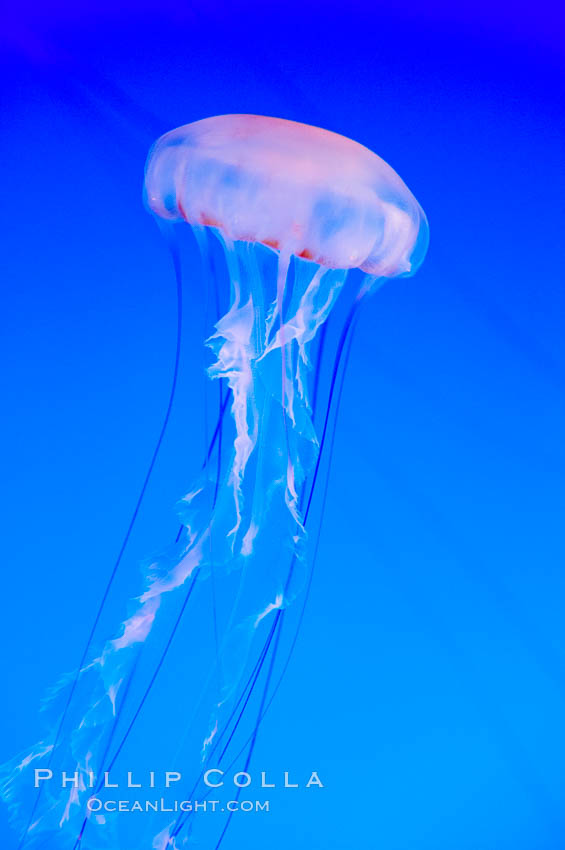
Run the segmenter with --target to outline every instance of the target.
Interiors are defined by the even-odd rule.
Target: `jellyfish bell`
[[[145,181],[147,205],[157,216],[170,221],[186,220],[189,224],[217,226],[229,239],[262,243],[284,253],[308,259],[325,267],[347,269],[358,267],[370,275],[390,277],[415,273],[425,255],[429,232],[423,210],[396,172],[377,155],[359,143],[330,131],[284,119],[251,115],[225,115],[200,120],[168,132],[157,141],[148,158]]]

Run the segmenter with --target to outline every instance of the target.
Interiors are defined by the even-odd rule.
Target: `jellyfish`
[[[309,523],[323,453],[329,451],[354,326],[361,303],[388,278],[412,275],[425,259],[429,229],[421,207],[395,171],[367,147],[333,132],[283,119],[251,115],[226,115],[200,120],[164,134],[151,149],[145,171],[144,196],[171,249],[179,293],[188,288],[180,238],[189,234],[201,257],[202,276],[213,289],[217,314],[206,343],[212,360],[206,374],[217,387],[217,417],[199,473],[179,504],[180,529],[176,539],[145,564],[143,588],[115,633],[98,645],[92,629],[79,668],[56,687],[49,701],[60,717],[49,737],[4,768],[2,794],[20,831],[20,847],[87,848],[133,846],[117,834],[115,818],[88,805],[121,757],[141,713],[156,690],[171,647],[181,639],[187,620],[199,620],[194,601],[202,585],[212,587],[213,647],[205,658],[185,666],[183,682],[195,707],[189,724],[196,732],[183,794],[207,796],[203,780],[208,768],[218,769],[235,764],[247,772],[262,722],[276,694],[291,657],[309,593],[317,536]],[[189,846],[199,819],[193,811],[179,811],[136,844],[157,850]],[[327,325],[339,299],[346,298],[345,316],[329,366],[324,348]],[[296,628],[280,658],[286,612],[298,597],[304,598]],[[73,774],[63,788],[43,782],[58,767]],[[224,840],[232,817],[230,812],[209,842],[217,850]],[[31,770],[42,781],[33,783],[33,795],[21,791]],[[325,408],[321,402],[320,380],[326,375]],[[172,395],[157,449],[169,419]]]

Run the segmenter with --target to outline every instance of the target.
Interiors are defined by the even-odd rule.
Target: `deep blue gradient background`
[[[416,279],[387,284],[364,309],[354,346],[341,413],[317,573],[304,630],[284,686],[263,729],[255,762],[262,767],[320,771],[327,786],[322,793],[278,794],[271,815],[237,820],[225,848],[323,848],[327,850],[557,850],[565,845],[565,661],[563,508],[565,350],[563,340],[564,299],[563,28],[552,4],[370,4],[236,4],[192,8],[166,2],[17,5],[3,18],[1,71],[5,121],[2,143],[2,487],[3,555],[1,761],[40,738],[38,699],[59,673],[75,666],[143,478],[166,402],[174,353],[175,293],[172,269],[162,237],[140,202],[143,167],[149,146],[161,132],[208,115],[239,111],[278,115],[339,131],[373,148],[401,174],[428,214],[431,230],[430,255]],[[123,616],[122,600],[138,590],[138,561],[175,534],[174,506],[196,472],[204,443],[203,292],[189,280],[181,384],[171,429],[107,616],[108,629]],[[165,719],[149,707],[139,722],[147,739]],[[2,819],[0,847],[14,842]]]

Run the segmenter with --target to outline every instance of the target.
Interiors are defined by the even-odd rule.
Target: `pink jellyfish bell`
[[[189,224],[217,226],[231,240],[258,242],[330,268],[350,269],[356,266],[371,275],[389,277],[414,273],[422,261],[427,248],[428,230],[424,212],[399,176],[376,154],[355,141],[326,130],[278,118],[249,115],[225,115],[201,120],[171,131],[160,138],[149,156],[145,181],[148,205],[155,214],[170,221],[185,219]]]

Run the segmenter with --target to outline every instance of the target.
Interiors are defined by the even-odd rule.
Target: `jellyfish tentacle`
[[[192,579],[168,639],[155,668],[148,684],[145,689],[130,721],[110,761],[106,764],[106,759],[109,752],[111,740],[117,727],[118,715],[111,729],[110,740],[101,761],[101,767],[100,771],[102,775],[111,772],[125,745],[146,702],[165,661],[186,609],[193,592],[198,576],[197,571]],[[88,821],[88,817],[84,819],[74,850],[79,846],[83,838]],[[99,793],[102,787],[101,779],[94,793]],[[123,703],[127,696],[127,690],[124,695]]]
[[[73,677],[63,709],[58,722],[45,769],[50,769],[53,757],[57,750],[72,701],[75,696],[81,672],[85,666],[87,657],[91,647],[101,618],[134,528],[154,470],[169,423],[175,398],[180,368],[183,318],[183,288],[182,271],[178,247],[164,226],[163,230],[167,235],[175,274],[177,323],[174,362],[170,390],[160,430],[130,519],[105,587],[75,673]],[[17,850],[23,850],[43,793],[43,784],[37,791],[26,826],[19,840]]]
[[[222,680],[219,639],[218,611],[216,581],[216,572],[214,562],[213,542],[210,536],[209,543],[210,580],[214,643],[218,694],[220,693]],[[206,267],[211,265],[210,240],[213,236],[208,229],[196,227],[192,229],[199,248],[203,272],[206,280]],[[208,313],[211,291],[213,291],[215,307],[215,321],[219,321],[221,317],[218,280],[215,274],[209,278],[204,324],[204,334],[208,333],[209,317]],[[215,474],[215,485],[211,505],[211,510],[213,513],[217,501],[221,477],[222,461],[222,440],[223,428],[218,429],[218,445]],[[218,381],[218,399],[219,405],[218,422],[221,421],[224,404],[224,390],[222,381]],[[209,452],[206,452],[203,470],[206,473],[211,456]],[[207,395],[205,386],[204,391],[204,401],[205,415],[207,424]],[[205,426],[205,434],[207,439],[207,425]],[[203,376],[206,382],[205,372]]]
[[[107,653],[111,655],[144,640],[151,629],[159,604],[160,597],[163,593],[180,586],[192,571],[202,560],[203,541],[207,535],[205,529],[202,533],[196,532],[192,535],[184,557],[166,578],[157,577],[151,583],[148,590],[141,598],[141,605],[123,626],[121,637],[111,642],[111,648]],[[239,285],[234,297],[241,302],[241,288]]]
[[[249,767],[256,743],[260,719],[264,710],[264,705],[274,668],[274,665],[277,654],[278,642],[280,638],[281,630],[280,625],[284,611],[278,610],[275,623],[279,627],[276,633],[275,643],[273,650],[264,688],[258,712],[257,719],[243,770],[247,772]],[[213,850],[219,850],[229,827],[233,816],[233,811],[230,811],[223,829]],[[235,801],[239,800],[242,788],[238,786],[235,796]]]
[[[170,635],[153,673],[150,681],[146,688],[133,716],[108,766],[107,770],[110,771],[116,762],[121,752],[146,701],[165,660],[178,629],[195,586],[198,576],[198,572],[196,572],[192,579],[180,610]]]
[[[155,450],[152,459],[152,463],[144,482],[144,487],[137,504],[135,513],[128,529],[128,534],[120,553],[120,559],[123,554],[143,497],[159,450],[170,415],[174,393],[178,376],[181,330],[182,326],[180,319],[178,323],[177,350],[177,357],[173,385],[173,390],[166,413],[165,421],[160,436],[160,441]],[[129,639],[133,644],[138,643],[144,638],[143,626],[150,626],[155,611],[145,612],[145,617],[138,611],[129,624],[130,628]],[[179,316],[181,316],[182,306],[182,276],[177,246],[171,242],[179,296],[178,302]],[[221,426],[224,413],[227,406],[227,397],[220,410],[218,420],[207,454],[204,460],[203,467],[205,467],[208,459],[213,451],[215,443],[221,441]],[[26,841],[41,799],[42,786],[41,785],[36,796],[29,821],[21,838],[22,846]],[[107,692],[114,691],[113,700],[123,681],[116,672],[113,684],[108,685]],[[76,689],[76,685],[67,699],[67,703],[60,723],[61,727]],[[83,660],[77,673],[81,676],[93,668],[92,663],[86,666]],[[55,745],[51,745],[46,754],[55,752],[61,741],[61,733],[58,734]],[[110,741],[115,728],[115,724],[119,716],[113,711],[113,721],[110,732]],[[116,640],[117,648],[121,648],[120,641],[128,630],[124,626],[122,638]],[[100,706],[100,699],[94,703],[94,711]],[[176,542],[180,541],[180,532],[185,526],[181,526]],[[96,659],[93,665],[99,664],[101,659]],[[152,601],[148,601],[148,608],[152,607]],[[124,640],[124,649],[128,644],[128,640]],[[112,579],[116,576],[114,571]],[[89,643],[93,640],[91,635]],[[105,602],[104,598],[101,608]],[[52,808],[56,808],[56,803]]]
[[[303,621],[311,588],[321,533],[322,522],[329,482],[329,472],[337,428],[338,415],[349,359],[359,307],[363,298],[381,282],[365,280],[345,322],[338,345],[332,371],[332,378],[329,391],[320,446],[320,457],[323,451],[329,424],[329,419],[336,389],[340,366],[342,365],[331,437],[328,461],[328,470],[322,500],[322,509],[316,537],[316,544],[312,558],[308,581],[295,634],[273,691],[263,711],[259,713],[255,726],[243,745],[227,767],[226,771],[230,770],[251,742],[257,736],[259,727],[273,702],[284,678],[292,657]],[[271,643],[275,625],[282,632],[285,610],[277,612],[277,619],[274,623],[253,672],[253,681],[249,690],[249,679],[243,694],[247,693],[244,704],[226,743],[217,761],[218,765],[222,763],[224,757],[242,719],[254,689]],[[170,835],[177,836],[193,815],[187,814],[178,818],[179,825]],[[310,506],[316,480],[312,481],[308,506]],[[318,350],[317,372],[320,369],[322,350]],[[195,794],[199,778],[189,793],[190,799]],[[217,740],[218,745],[230,724],[227,724]],[[268,687],[264,691],[263,705],[266,700]],[[272,657],[272,666],[275,662],[276,649]],[[313,401],[313,414],[315,410],[315,401]],[[235,708],[239,707],[241,697]],[[293,566],[291,562],[290,572]]]
[[[231,654],[231,681],[223,699],[224,705],[240,679],[252,636],[263,619],[275,610],[275,623],[282,623],[281,607],[289,602],[290,586],[298,563],[302,563],[305,532],[298,505],[298,489],[313,463],[319,462],[319,446],[314,433],[306,391],[291,396],[285,384],[296,381],[296,371],[290,369],[293,350],[299,354],[295,363],[308,364],[306,347],[326,320],[343,284],[345,273],[333,270],[303,272],[301,266],[295,273],[293,282],[298,291],[285,317],[282,312],[282,273],[277,282],[280,311],[280,326],[266,351],[255,348],[255,341],[265,337],[253,330],[260,315],[253,305],[252,275],[245,275],[238,267],[234,300],[226,315],[216,324],[217,362],[210,370],[211,377],[226,377],[231,389],[233,419],[241,434],[241,422],[253,435],[254,445],[242,464],[236,446],[227,477],[228,488],[217,489],[221,503],[212,502],[212,518],[200,524],[187,523],[187,539],[180,546],[170,568],[156,562],[149,576],[149,583],[135,610],[123,624],[120,635],[109,642],[97,661],[106,695],[115,695],[122,685],[131,650],[145,641],[152,629],[163,595],[181,586],[191,576],[193,582],[210,559],[206,548],[214,535],[228,536],[233,527],[226,523],[231,509],[241,526],[244,509],[246,525],[234,533],[229,547],[233,553],[236,546],[242,569],[238,594],[229,620],[233,622],[238,605],[251,563],[255,582],[263,544],[254,552],[259,540],[241,536],[244,527],[259,529],[265,516],[277,516],[281,521],[281,540],[288,539],[292,553],[292,566],[287,578],[264,575],[260,584],[263,604],[246,600],[237,617],[238,625],[225,629],[222,654]],[[234,466],[240,462],[241,483],[254,481],[253,492],[261,496],[257,503],[238,502],[240,492],[233,492]],[[108,722],[103,719],[109,710],[98,701],[88,713],[99,741]],[[245,418],[237,425],[241,410],[233,411],[239,380],[243,383]],[[267,461],[267,445],[285,446],[284,458]],[[275,391],[274,368],[277,361],[283,377],[280,396]],[[126,734],[126,739],[155,680],[155,674]],[[200,497],[198,488],[186,497],[188,507]],[[222,752],[223,757],[240,723],[240,715]],[[234,249],[245,266],[244,253],[226,243],[227,256]],[[257,677],[253,681],[245,699],[244,711],[257,682]],[[246,398],[250,385],[254,388],[253,398]],[[286,286],[289,263],[286,263],[284,282]],[[265,653],[258,668],[259,674],[266,659]],[[215,730],[221,728],[216,717]],[[249,427],[248,404],[251,410]]]
[[[310,596],[321,536],[322,525],[329,484],[329,474],[337,429],[338,415],[353,338],[357,315],[353,319],[349,329],[349,335],[340,382],[331,437],[327,464],[328,468],[322,499],[321,515],[318,524],[315,544],[312,556],[308,579],[303,598],[297,626],[284,663],[271,696],[261,718],[261,722],[271,706],[281,685],[289,665],[296,646]],[[326,413],[326,420],[328,419],[333,393],[330,389],[330,397]],[[235,757],[232,764],[238,759],[250,739],[249,737],[245,744]],[[320,452],[322,452],[324,440],[322,438]],[[338,362],[333,374],[337,375]],[[311,492],[313,494],[313,484]]]
[[[214,746],[208,756],[208,761],[219,746],[223,737],[227,732],[232,721],[237,714],[236,721],[218,759],[218,764],[220,764],[243,717],[253,693],[267,656],[280,620],[274,619],[262,649],[244,688],[227,721],[221,733],[214,742]],[[176,837],[190,818],[190,813],[179,814],[171,833],[171,837]],[[202,768],[187,797],[192,799],[204,774],[204,768]],[[211,792],[209,788],[206,797]]]

